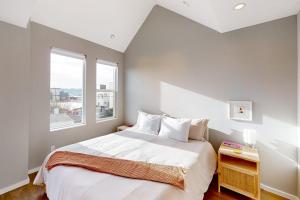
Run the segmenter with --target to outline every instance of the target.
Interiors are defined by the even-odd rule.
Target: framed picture
[[[252,121],[252,101],[230,101],[229,104],[229,119],[234,120],[248,121]]]

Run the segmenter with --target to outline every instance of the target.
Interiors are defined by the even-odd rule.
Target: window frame
[[[98,120],[97,116],[97,112],[95,116],[96,120],[96,123],[98,123],[106,121],[118,119],[118,82],[118,63],[116,63],[100,59],[96,59],[96,103],[97,105],[97,79],[98,67],[97,65],[100,64],[109,66],[114,68],[115,69],[114,74],[114,90],[103,90],[105,91],[114,92],[114,107],[113,116],[111,117],[99,118]],[[98,110],[96,109],[95,109],[96,111]],[[96,106],[95,108],[97,108]]]
[[[77,59],[81,59],[83,60],[82,79],[83,77],[82,84],[82,122],[77,124],[61,127],[55,128],[51,128],[51,122],[49,118],[49,128],[50,132],[56,132],[62,130],[74,128],[84,126],[86,125],[86,77],[87,55],[81,53],[77,53],[72,51],[67,50],[53,47],[51,47],[50,50],[50,67],[49,91],[49,95],[51,91],[51,59],[52,53],[58,55],[69,57]],[[49,114],[51,114],[51,104],[48,106],[50,107],[50,111]],[[51,103],[51,99],[49,99],[49,103]]]

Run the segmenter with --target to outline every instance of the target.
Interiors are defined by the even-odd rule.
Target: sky
[[[75,89],[83,87],[83,80],[84,60],[65,56],[53,53],[51,53],[51,75],[50,88],[71,88]],[[99,90],[100,84],[106,84],[109,82],[113,82],[113,78],[114,70],[115,69],[110,66],[97,63],[97,83],[96,85]]]

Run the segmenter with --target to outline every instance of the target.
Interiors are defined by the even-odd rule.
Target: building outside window
[[[96,92],[96,120],[99,121],[104,120],[102,119],[115,118],[116,116],[116,109],[117,87],[117,64],[99,60],[97,62],[97,71]]]
[[[50,77],[50,130],[52,131],[60,129],[68,128],[80,125],[85,124],[85,60],[86,60],[84,55],[74,53],[66,51],[59,49],[54,48],[51,50]]]

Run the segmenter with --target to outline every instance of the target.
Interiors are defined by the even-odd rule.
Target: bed
[[[53,152],[47,156],[34,181],[34,184],[45,184],[47,196],[51,200],[89,200],[110,199],[117,200],[121,199],[128,200],[158,200],[162,199],[183,200],[195,200],[203,199],[204,194],[207,190],[216,168],[216,154],[211,144],[207,141],[203,141],[191,140],[187,143],[152,135],[138,129],[133,128],[77,143],[57,149],[56,151],[67,151],[92,155],[110,157],[129,160],[182,167],[188,169],[185,179],[185,189],[183,190],[168,184],[151,181],[133,179],[96,172],[77,167],[63,166],[58,166],[49,171],[45,167],[47,161]]]

